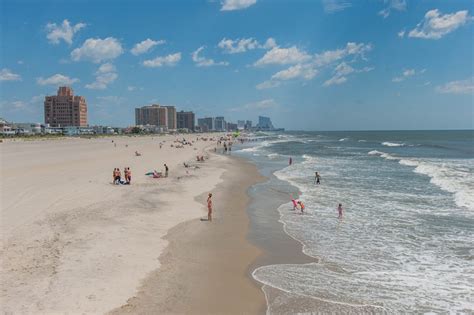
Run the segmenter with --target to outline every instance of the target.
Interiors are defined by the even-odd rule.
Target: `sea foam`
[[[403,143],[399,143],[385,142],[380,143],[384,146],[393,147],[397,147],[404,146],[407,144]]]

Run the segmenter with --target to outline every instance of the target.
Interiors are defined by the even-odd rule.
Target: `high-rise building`
[[[161,106],[157,104],[152,104],[154,105],[145,106],[135,109],[135,125],[152,125],[161,127],[165,127],[169,129],[176,129],[176,110],[174,106]]]
[[[164,106],[167,110],[167,125],[168,129],[174,130],[177,129],[177,117],[176,108],[173,106]]]
[[[160,123],[160,108],[162,108],[158,105],[151,105],[147,106],[144,106],[140,108],[136,108],[135,111],[135,124],[138,125],[149,125],[162,126],[164,125]]]
[[[64,86],[58,89],[57,95],[53,96],[46,96],[44,103],[44,116],[45,124],[48,124],[53,127],[60,127],[73,126],[84,127],[88,125],[87,118],[87,104],[85,98],[82,96],[75,96],[72,88]]]
[[[217,131],[226,131],[226,122],[224,117],[220,116],[216,117],[215,116],[214,125],[214,129]]]
[[[232,123],[228,122],[227,125],[227,131],[236,131],[238,130],[237,125],[236,123]]]
[[[241,130],[245,129],[245,121],[243,120],[238,120],[237,123],[238,129]]]
[[[244,129],[246,130],[250,130],[252,127],[252,121],[248,120],[245,122],[245,124]]]
[[[260,116],[258,117],[259,121],[257,125],[257,128],[264,130],[273,130],[274,128],[270,118],[268,117],[262,116]]]
[[[180,129],[187,129],[191,131],[194,131],[195,127],[195,115],[192,111],[188,112],[180,111],[181,112],[177,112],[177,128]]]
[[[201,128],[201,130],[207,129],[209,131],[214,131],[215,129],[215,119],[212,117],[207,117],[205,118],[199,118],[198,121],[198,126],[202,127]]]

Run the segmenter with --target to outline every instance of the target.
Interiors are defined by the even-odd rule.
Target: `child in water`
[[[291,200],[293,204],[293,210],[296,210],[297,208],[297,204],[296,200],[292,198]]]
[[[305,213],[304,212],[305,206],[303,202],[302,201],[298,201],[298,203],[300,207],[301,210],[301,214]]]

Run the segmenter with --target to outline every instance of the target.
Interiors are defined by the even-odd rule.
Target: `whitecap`
[[[405,143],[399,143],[385,142],[380,143],[385,146],[392,147],[396,147],[405,146]]]

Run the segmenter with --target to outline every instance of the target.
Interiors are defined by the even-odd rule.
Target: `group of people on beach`
[[[146,175],[151,177],[152,178],[157,178],[168,177],[169,169],[169,168],[165,162],[164,166],[165,170],[165,174],[163,176],[163,173],[156,170],[154,170],[145,174]]]
[[[222,153],[225,154],[232,151],[232,147],[233,143],[231,139],[231,138],[222,137],[218,139],[216,145],[217,145],[214,150],[214,152],[217,152],[217,146],[218,148],[221,144],[223,148]]]
[[[116,185],[130,185],[131,183],[131,172],[130,167],[124,167],[124,179],[122,179],[122,175],[120,169],[118,168],[114,168],[113,175],[113,183]]]

